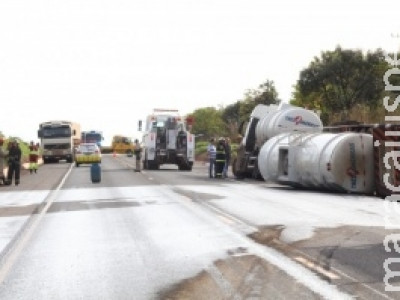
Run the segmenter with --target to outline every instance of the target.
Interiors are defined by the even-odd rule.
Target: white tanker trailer
[[[344,132],[342,133],[286,133],[278,135],[268,140],[262,147],[259,154],[258,165],[262,177],[267,181],[272,181],[297,187],[343,192],[371,194],[375,191],[374,180],[374,167],[373,138],[371,134],[366,133]]]
[[[257,178],[261,178],[258,168],[258,157],[260,149],[266,141],[279,134],[287,132],[321,132],[323,128],[322,122],[317,114],[309,110],[287,104],[273,105],[260,105],[255,106],[252,112],[241,142],[237,151],[237,156],[233,159],[232,168],[234,175],[238,178],[250,177]]]
[[[365,194],[373,194],[382,197],[400,193],[400,169],[395,162],[400,156],[400,124],[370,124],[346,125],[324,128],[320,119],[313,111],[287,105],[258,105],[252,112],[243,137],[237,151],[237,157],[233,160],[232,169],[236,178],[252,177],[300,188],[314,189],[341,192]]]

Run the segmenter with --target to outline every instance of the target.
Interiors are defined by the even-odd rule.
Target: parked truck
[[[131,138],[123,135],[114,135],[112,140],[111,151],[115,154],[125,154],[129,157],[132,157],[135,149],[135,146]]]
[[[41,142],[43,162],[46,163],[53,162],[57,162],[60,160],[65,160],[70,163],[73,161],[75,148],[80,144],[81,136],[80,124],[75,122],[62,120],[56,120],[54,121],[48,121],[39,124],[38,136]]]
[[[253,110],[247,123],[241,125],[246,130],[240,134],[244,135],[240,143],[232,163],[232,170],[236,178],[244,178],[249,177],[262,179],[258,166],[259,152],[264,143],[271,138],[281,133],[288,132],[321,132],[323,128],[322,122],[319,117],[315,112],[287,104],[273,105],[265,105],[259,104]]]
[[[147,117],[144,130],[142,143],[143,147],[143,169],[159,169],[160,165],[167,164],[174,164],[178,166],[179,170],[192,170],[195,156],[195,136],[187,129],[191,124],[191,120],[181,117],[178,110],[162,109],[154,109],[152,114]]]

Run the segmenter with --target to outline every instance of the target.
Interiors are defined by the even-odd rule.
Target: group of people
[[[231,148],[230,139],[221,137],[217,140],[217,142],[215,138],[211,138],[207,147],[207,151],[209,162],[209,178],[228,178],[228,171],[231,159]]]
[[[20,174],[21,164],[22,152],[17,141],[15,140],[11,140],[9,141],[7,149],[3,148],[4,143],[4,139],[0,137],[0,185],[11,185],[14,178],[14,184],[19,186],[20,180]],[[38,168],[39,148],[39,144],[34,145],[33,140],[29,146],[29,168],[31,175],[34,171],[36,173]],[[4,173],[5,163],[8,166],[7,177]]]

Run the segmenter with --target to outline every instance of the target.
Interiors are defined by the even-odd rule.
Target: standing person
[[[219,178],[223,178],[223,173],[226,159],[225,150],[225,141],[223,137],[219,138],[218,143],[216,147],[216,151],[215,170],[215,177]]]
[[[225,145],[225,163],[223,173],[223,177],[226,178],[228,177],[228,169],[230,164],[231,158],[231,148],[230,139],[228,136],[225,140],[224,147]]]
[[[139,139],[135,139],[135,145],[134,143],[135,149],[134,147],[134,152],[136,159],[136,165],[135,172],[140,172],[141,170],[141,165],[140,167],[141,159],[141,155],[142,149],[140,144],[138,140]]]
[[[14,176],[15,185],[18,185],[20,182],[20,174],[21,154],[22,156],[21,150],[16,140],[13,140],[9,145],[8,165],[7,184],[12,184],[12,180]]]
[[[29,147],[29,168],[31,175],[34,171],[34,173],[37,173],[38,165],[38,160],[39,154],[37,144],[36,146],[32,140]]]
[[[216,154],[215,139],[213,138],[211,138],[207,147],[207,151],[209,163],[209,176],[210,178],[214,178],[215,176],[215,168]]]
[[[4,166],[5,158],[7,157],[8,153],[8,151],[7,150],[3,148],[4,141],[2,137],[0,137],[0,181],[4,186],[6,183],[6,179],[4,173]]]

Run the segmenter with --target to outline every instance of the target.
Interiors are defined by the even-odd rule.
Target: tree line
[[[332,51],[323,51],[320,56],[314,57],[310,64],[300,72],[299,78],[295,84],[290,104],[317,111],[320,115],[325,127],[341,123],[382,123],[387,113],[383,105],[383,98],[388,95],[393,102],[396,97],[393,91],[385,91],[384,75],[387,70],[393,67],[386,61],[384,51],[380,49],[364,53],[360,50],[345,49],[338,46]],[[256,88],[246,91],[243,98],[225,107],[206,107],[197,109],[191,114],[195,121],[193,125],[192,132],[206,139],[217,136],[228,136],[232,139],[237,138],[240,125],[247,120],[254,107],[259,104],[277,104],[281,102],[273,80],[268,79]],[[400,87],[400,75],[390,77],[390,83]],[[391,114],[399,115],[399,109]],[[389,55],[393,58],[393,53]]]

